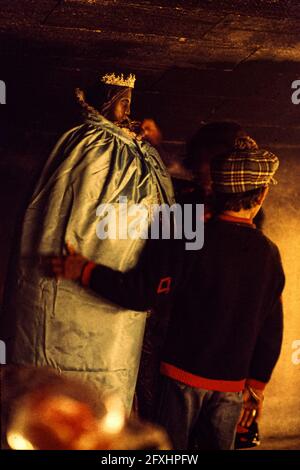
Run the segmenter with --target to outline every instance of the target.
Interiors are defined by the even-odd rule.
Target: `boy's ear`
[[[269,191],[269,186],[265,187],[263,192],[261,194],[258,199],[258,204],[261,205],[262,205]]]

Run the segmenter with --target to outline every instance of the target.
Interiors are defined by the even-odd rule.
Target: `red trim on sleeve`
[[[263,382],[253,379],[247,379],[246,384],[255,389],[262,390],[264,390],[267,384]]]
[[[84,287],[88,287],[90,282],[91,275],[93,270],[96,266],[97,265],[93,262],[88,262],[83,269],[81,277],[81,283]]]

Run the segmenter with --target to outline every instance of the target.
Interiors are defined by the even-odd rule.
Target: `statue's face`
[[[111,121],[115,121],[120,122],[130,115],[130,110],[132,94],[132,90],[128,89],[124,95],[118,100],[114,103],[114,106],[111,111],[111,116],[109,117]]]

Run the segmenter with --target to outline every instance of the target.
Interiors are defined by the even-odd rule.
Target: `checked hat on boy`
[[[254,140],[248,136],[236,139],[235,145],[233,151],[216,157],[211,162],[211,176],[214,190],[218,192],[227,193],[241,193],[267,186],[271,184],[277,184],[277,182],[273,177],[279,165],[279,160],[277,156],[267,150],[260,149]]]

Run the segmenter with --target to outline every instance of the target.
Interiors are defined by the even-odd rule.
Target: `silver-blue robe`
[[[38,257],[46,255],[62,255],[66,241],[70,242],[79,253],[91,260],[124,271],[135,266],[145,240],[138,239],[116,240],[110,239],[100,240],[95,232],[99,219],[95,213],[100,203],[114,203],[117,209],[119,196],[126,196],[129,202],[142,203],[148,206],[154,203],[173,203],[173,191],[171,181],[157,152],[150,144],[133,139],[105,118],[88,118],[84,124],[65,133],[54,148],[38,183],[24,217],[15,272],[11,280],[4,314],[15,330],[7,334],[9,361],[20,364],[48,365],[72,376],[90,381],[101,390],[118,392],[129,412],[131,407],[140,357],[146,317],[145,313],[126,310],[103,299],[74,282],[47,277]]]

